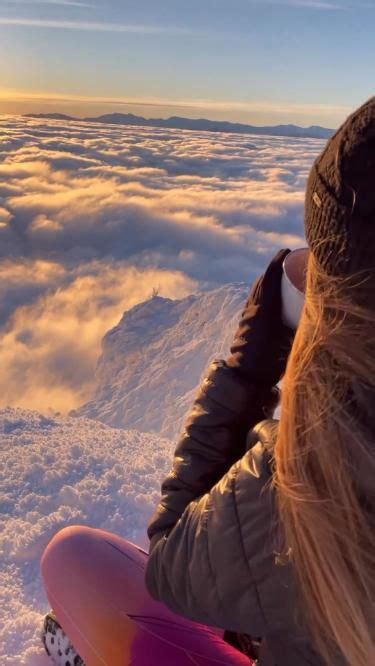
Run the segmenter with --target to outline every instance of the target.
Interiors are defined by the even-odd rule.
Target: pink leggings
[[[148,554],[131,543],[108,532],[83,526],[72,526],[60,530],[48,544],[41,558],[41,571],[49,603],[63,629],[87,666],[212,666],[216,664],[225,664],[229,666],[250,666],[250,659],[222,640],[223,631],[196,623],[174,614],[167,607],[151,598],[144,585],[144,571]]]

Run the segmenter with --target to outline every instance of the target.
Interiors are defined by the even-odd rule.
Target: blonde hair
[[[375,631],[375,524],[375,313],[373,284],[360,275],[353,279],[332,278],[324,273],[310,254],[307,279],[306,301],[285,374],[282,391],[280,428],[275,449],[275,483],[283,536],[301,592],[302,609],[318,650],[327,664],[335,662],[338,656],[351,666],[368,666],[375,661],[374,635]]]

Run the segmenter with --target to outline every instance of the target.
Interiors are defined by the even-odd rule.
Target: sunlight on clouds
[[[43,260],[37,260],[33,261],[22,259],[17,261],[10,259],[3,259],[0,263],[0,293],[3,297],[6,290],[10,285],[22,283],[31,282],[48,285],[55,279],[61,280],[66,274],[66,270],[61,264]]]
[[[150,297],[153,287],[159,288],[162,295],[173,298],[181,298],[194,291],[197,283],[180,273],[151,269],[138,270],[133,267],[115,267],[102,263],[93,263],[78,268],[70,284],[53,292],[44,294],[33,304],[19,307],[14,313],[0,342],[0,354],[2,369],[0,382],[2,403],[44,411],[51,409],[66,412],[89,398],[93,376],[102,338],[107,331],[116,324],[124,311]],[[55,273],[56,266],[38,262],[29,264],[27,268],[43,281]],[[8,263],[8,271],[14,280],[18,268]],[[8,276],[5,268],[0,276],[7,280]],[[26,278],[22,273],[21,280]]]
[[[54,220],[49,219],[45,214],[40,214],[35,217],[32,222],[30,226],[30,232],[46,231],[50,231],[52,233],[63,230],[62,225],[58,222]]]
[[[0,226],[4,226],[3,227],[7,226],[12,216],[10,212],[6,209],[0,207]]]
[[[303,209],[305,181],[313,160],[324,145],[322,141],[132,127],[8,118],[3,120],[0,147],[0,312],[1,404],[66,412],[89,399],[102,336],[119,320],[125,310],[150,297],[155,286],[163,296],[177,298],[229,282],[252,282],[278,248],[303,246]]]

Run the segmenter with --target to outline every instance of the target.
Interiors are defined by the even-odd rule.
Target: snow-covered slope
[[[48,607],[39,572],[40,556],[50,537],[61,527],[71,524],[86,524],[109,530],[146,546],[146,525],[160,494],[160,483],[170,464],[177,434],[203,374],[210,360],[226,356],[248,292],[248,284],[229,285],[176,301],[156,296],[126,312],[119,324],[104,337],[102,355],[97,367],[95,396],[74,417],[48,418],[37,413],[18,409],[0,410],[0,664],[6,666],[47,666],[38,635],[42,617]]]
[[[33,412],[15,409],[0,410],[0,666],[43,666],[49,662],[45,660],[38,636],[42,616],[48,607],[39,572],[40,555],[49,538],[61,527],[71,524],[85,524],[110,530],[141,544],[146,544],[145,526],[159,497],[161,480],[170,464],[173,444],[154,435],[132,431],[116,430],[94,421],[81,418],[50,419]]]
[[[135,428],[140,431],[155,432],[169,438],[175,438],[181,428],[183,418],[190,406],[200,380],[210,360],[226,356],[249,288],[245,283],[235,283],[180,300],[172,300],[156,296],[126,312],[118,325],[105,336],[96,374],[96,388],[92,399],[74,414],[99,420],[114,427]]]

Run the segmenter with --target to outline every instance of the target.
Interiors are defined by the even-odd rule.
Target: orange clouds
[[[50,261],[42,260],[31,261],[25,260],[21,260],[15,261],[7,258],[0,263],[0,294],[4,297],[6,288],[7,290],[11,284],[15,284],[31,282],[48,285],[55,279],[62,278],[66,273],[65,268],[58,263],[54,263]]]
[[[194,290],[195,282],[180,273],[149,269],[139,270],[133,267],[113,267],[98,263],[92,263],[77,273],[69,285],[39,297],[35,303],[18,307],[0,341],[0,355],[2,367],[0,382],[1,403],[44,411],[51,409],[65,412],[80,404],[90,396],[90,390],[102,339],[107,330],[114,326],[125,310],[150,297],[153,287],[159,287],[162,294],[174,298],[181,298]],[[42,279],[55,272],[55,266],[46,264],[40,266],[37,262],[26,267]],[[17,275],[17,267],[8,264],[9,277]],[[4,268],[1,275],[7,279],[7,272]]]
[[[124,310],[149,297],[154,286],[161,286],[161,295],[176,298],[228,282],[251,282],[279,246],[294,247],[304,244],[302,219],[305,180],[312,161],[323,145],[321,141],[133,127],[11,118],[3,119],[0,140],[0,323],[0,404],[65,411],[77,406],[89,397],[102,336],[117,322]]]
[[[3,208],[0,207],[0,226],[4,227],[7,226],[7,225],[11,219],[11,213],[7,210]]]

